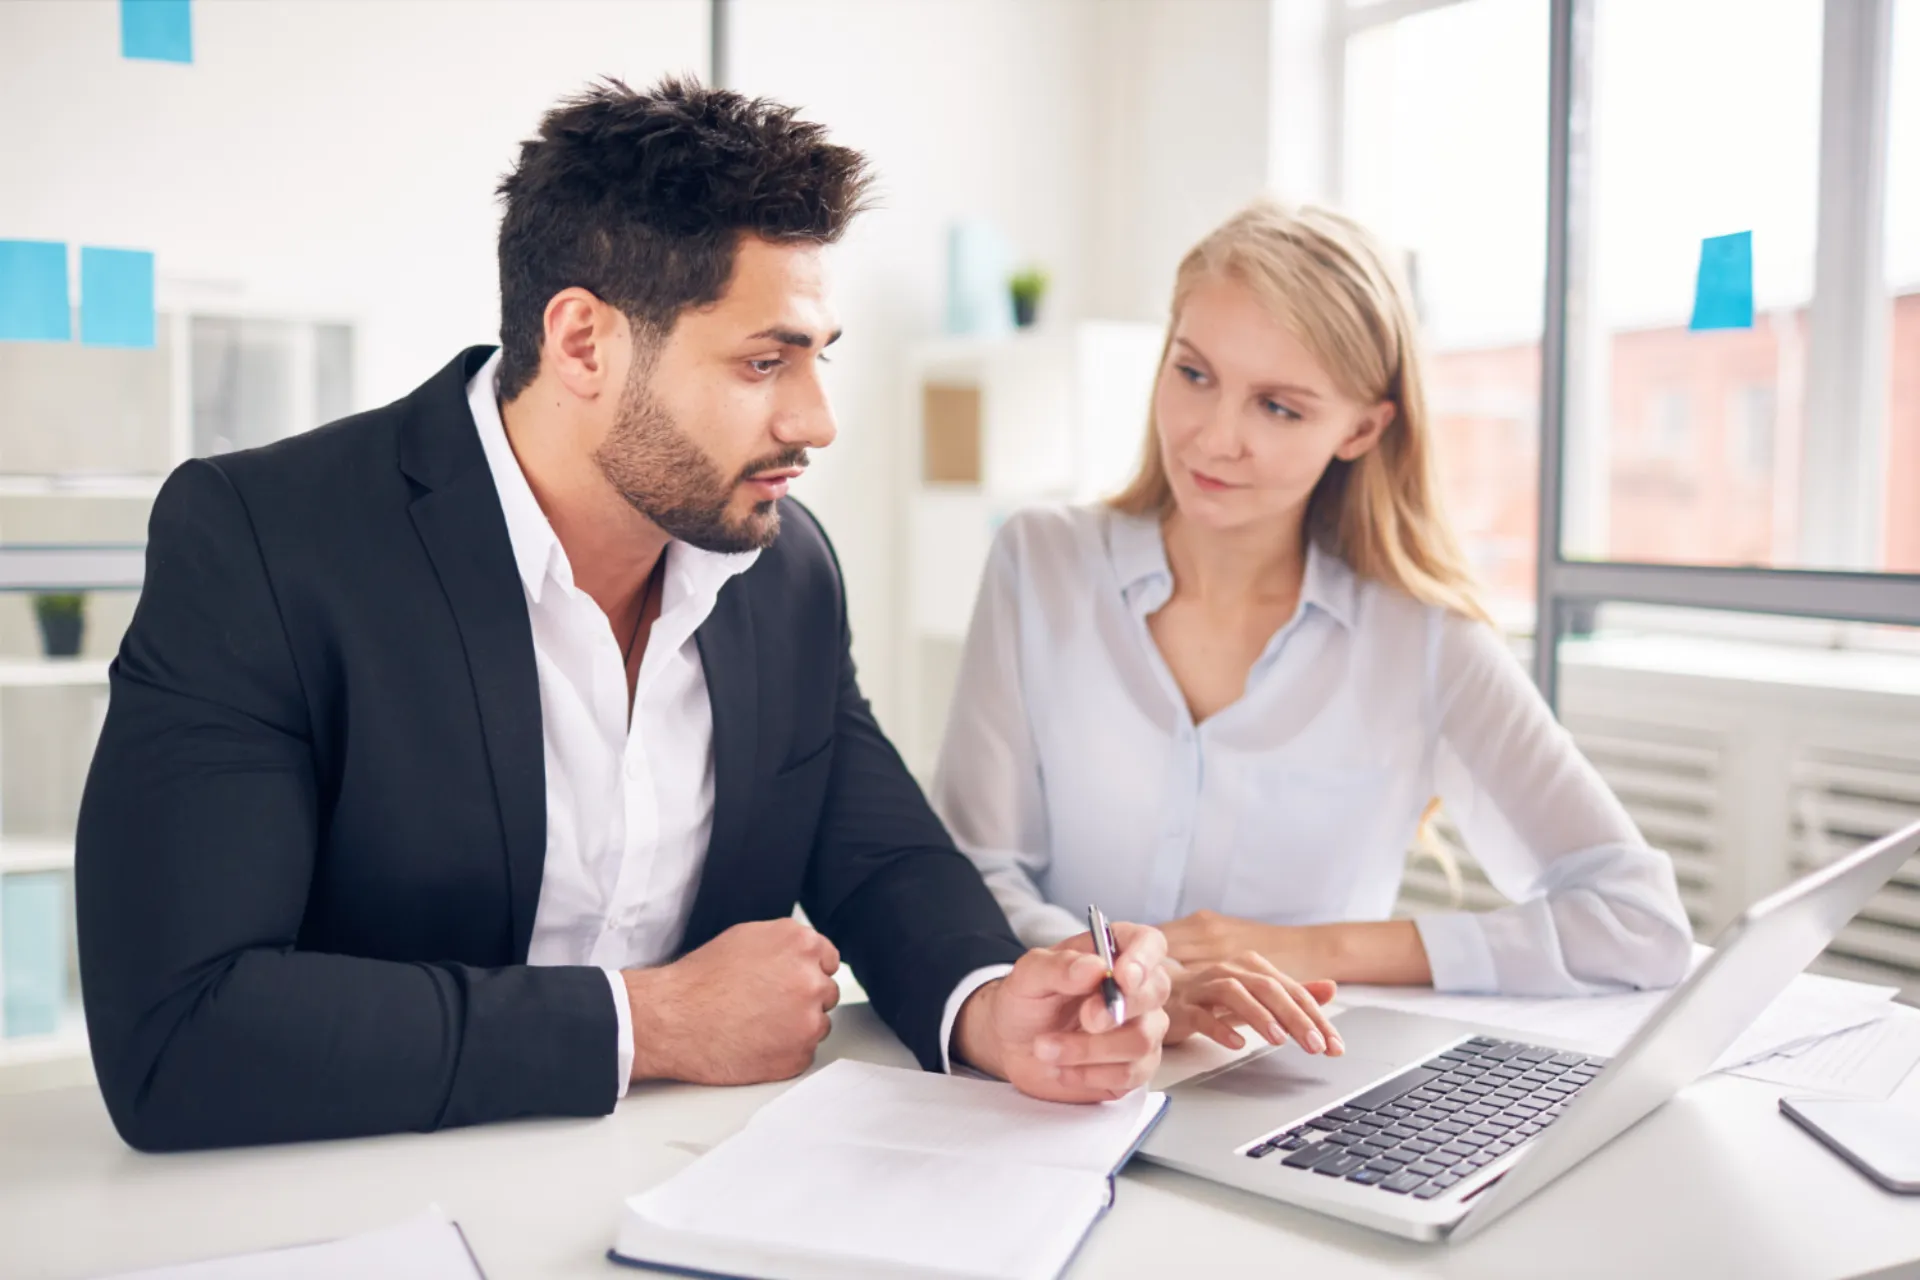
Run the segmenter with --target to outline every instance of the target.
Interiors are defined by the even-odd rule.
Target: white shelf
[[[108,660],[102,659],[0,658],[0,687],[37,687],[105,685],[108,679]]]
[[[0,473],[0,498],[23,497],[54,497],[150,499],[156,496],[166,477],[158,475],[113,475]]]
[[[51,837],[0,837],[0,874],[9,874],[68,869],[73,866],[75,849],[74,840]]]
[[[47,1035],[20,1037],[0,1037],[0,1068],[62,1061],[85,1056],[90,1048],[83,1022],[76,1014],[58,1031]]]
[[[94,1079],[89,1044],[82,1011],[76,1003],[65,1012],[60,1029],[51,1034],[28,1037],[0,1038],[0,1094],[31,1092],[47,1089],[87,1085]]]

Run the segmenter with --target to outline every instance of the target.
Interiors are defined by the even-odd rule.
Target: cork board
[[[923,386],[922,426],[923,432],[923,482],[978,484],[981,480],[981,398],[978,386],[928,383]]]

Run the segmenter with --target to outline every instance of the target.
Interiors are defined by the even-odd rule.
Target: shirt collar
[[[549,575],[571,582],[571,571],[557,537],[533,493],[506,434],[497,398],[497,376],[502,354],[497,350],[468,382],[468,400],[504,515],[517,568],[529,599],[538,604]]]
[[[1173,584],[1159,518],[1109,511],[1107,552],[1125,601],[1140,615],[1148,615],[1163,606],[1171,594]],[[1339,555],[1322,549],[1318,542],[1310,539],[1301,591],[1301,606],[1313,606],[1349,630],[1354,624],[1358,583],[1353,571]]]
[[[502,356],[497,350],[468,383],[469,403],[506,520],[516,566],[530,602],[539,604],[548,580],[572,586],[570,561],[533,493],[506,434],[497,398],[497,375]],[[661,591],[661,611],[663,615],[692,600],[711,602],[728,580],[752,566],[760,554],[758,550],[736,553],[711,552],[677,541],[668,544],[666,569]]]

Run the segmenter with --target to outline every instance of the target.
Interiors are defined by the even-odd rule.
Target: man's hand
[[[1028,951],[1005,978],[986,984],[968,998],[956,1021],[955,1048],[961,1061],[1005,1079],[1030,1096],[1054,1101],[1089,1102],[1115,1099],[1145,1084],[1157,1069],[1168,1021],[1163,1009],[1170,987],[1164,938],[1151,927],[1116,922],[1112,927],[1121,950],[1115,959],[1116,978],[1125,997],[1127,1022],[1115,1028],[1099,992],[1105,970],[1085,933],[1051,948]]]
[[[810,1067],[818,1045],[831,1028],[827,1014],[839,1000],[839,989],[832,976],[839,967],[839,953],[829,941],[809,927],[791,918],[738,924],[672,964],[657,968],[624,971],[635,1045],[632,1080],[668,1079],[705,1084],[748,1084],[793,1078]]]

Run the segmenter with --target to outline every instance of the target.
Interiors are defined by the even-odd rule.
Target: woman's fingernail
[[[1284,1031],[1277,1022],[1268,1022],[1266,1031],[1267,1037],[1273,1044],[1277,1045],[1283,1042],[1285,1038]]]
[[[1329,1039],[1330,1046],[1335,1053],[1344,1053],[1344,1043],[1341,1037],[1336,1032],[1331,1035]]]
[[[1311,1053],[1323,1053],[1326,1048],[1326,1042],[1319,1030],[1310,1028],[1306,1038],[1306,1044]]]
[[[1035,1056],[1045,1062],[1052,1062],[1060,1056],[1060,1047],[1057,1041],[1043,1039],[1036,1041],[1034,1049]]]

